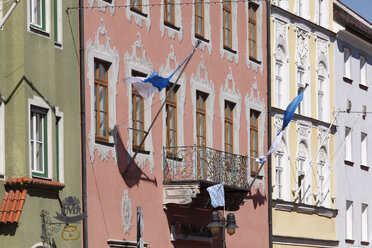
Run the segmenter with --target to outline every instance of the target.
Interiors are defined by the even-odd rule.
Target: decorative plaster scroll
[[[181,3],[180,5],[181,0],[175,0],[174,5],[174,16],[175,26],[180,29],[178,30],[176,29],[171,27],[164,24],[164,16],[165,10],[164,12],[165,7],[164,6],[160,6],[161,15],[160,16],[160,30],[163,38],[166,30],[168,34],[168,38],[175,39],[175,34],[177,34],[179,42],[180,41],[182,41],[183,35],[182,16],[181,7]],[[164,4],[164,0],[162,0],[163,5]]]
[[[197,75],[192,74],[190,80],[191,95],[193,107],[193,117],[194,123],[193,127],[194,135],[194,143],[197,143],[196,116],[196,91],[206,92],[208,95],[206,106],[206,146],[213,148],[213,128],[214,110],[215,94],[214,89],[214,85],[212,81],[208,80],[208,72],[207,72],[203,56],[201,56],[201,60],[202,60],[197,69]],[[203,69],[205,75],[204,78],[200,75]]]
[[[150,10],[149,6],[150,0],[142,0],[142,15],[133,11],[132,11],[130,7],[126,7],[126,16],[129,23],[131,23],[131,19],[132,15],[135,21],[135,24],[141,27],[142,27],[142,22],[145,22],[147,30],[149,31],[151,26]],[[129,6],[131,5],[131,0],[126,0],[126,5]]]
[[[132,70],[138,71],[150,75],[153,71],[153,65],[151,61],[146,58],[146,52],[143,45],[141,36],[139,32],[137,33],[138,39],[132,46],[132,52],[131,56],[127,51],[124,56],[125,71],[126,77],[132,76]],[[145,150],[151,153],[147,154],[138,153],[136,159],[137,164],[142,168],[144,168],[146,164],[146,161],[148,161],[150,166],[150,172],[153,173],[154,163],[154,150],[152,136],[152,132],[151,130],[146,139],[145,144]],[[151,115],[151,109],[153,97],[144,100],[144,131],[148,130],[152,120]],[[127,145],[129,154],[132,156],[134,155],[132,144],[133,144],[133,129],[131,129],[133,125],[132,121],[130,121],[129,124]],[[132,85],[128,85],[127,89],[128,103],[128,119],[132,120]],[[141,49],[142,56],[137,55],[137,48]]]
[[[94,42],[90,39],[88,41],[86,46],[87,68],[87,77],[90,89],[90,128],[88,136],[89,140],[89,153],[93,164],[95,157],[94,153],[97,149],[102,160],[107,160],[110,152],[116,160],[116,152],[114,147],[109,145],[105,145],[95,142],[95,128],[94,105],[94,59],[98,58],[111,64],[108,73],[108,87],[109,109],[109,132],[113,131],[116,124],[116,98],[117,92],[116,87],[118,79],[119,61],[119,56],[115,47],[111,49],[110,40],[105,27],[104,18],[101,19],[102,24],[97,31]],[[105,36],[105,44],[100,44],[100,36]],[[113,135],[109,133],[109,143],[114,143]]]
[[[124,193],[122,200],[122,222],[124,229],[125,233],[129,233],[132,226],[132,215],[133,217],[132,209],[132,205],[130,197],[129,199],[129,194],[127,188],[126,190],[125,188]]]
[[[296,40],[296,65],[299,66],[303,67],[304,69],[309,67],[310,66],[309,61],[309,33],[299,28],[296,28],[297,39]]]
[[[195,198],[200,192],[200,188],[199,184],[191,184],[189,185],[163,185],[163,204],[181,204],[183,205],[191,203],[193,198]]]
[[[179,87],[177,91],[177,107],[176,105],[177,113],[177,146],[184,146],[184,117],[185,111],[184,111],[186,92],[186,76],[183,74],[178,81],[177,84]],[[160,75],[167,77],[176,70],[179,64],[175,55],[173,45],[170,46],[171,51],[168,56],[166,60],[166,65],[161,65],[159,71]],[[162,122],[163,124],[162,131],[163,129],[163,147],[167,146],[166,145],[166,118],[167,113],[165,108],[163,108]],[[162,103],[165,99],[166,95],[166,91],[164,89],[160,94],[160,99]],[[181,73],[178,71],[173,77],[174,78],[170,81],[174,83]],[[174,66],[170,66],[171,62],[174,63]],[[164,164],[161,162],[162,166]]]
[[[94,2],[96,1],[98,6],[98,10],[102,12],[105,12],[107,7],[108,9],[109,7],[111,14],[111,16],[113,16],[115,12],[115,4],[116,0],[111,0],[112,2],[111,4],[103,0],[88,0],[89,6],[89,7],[93,7]]]
[[[329,67],[328,64],[328,49],[329,45],[327,41],[322,39],[318,37],[316,41],[317,45],[317,56],[318,66],[317,71],[318,75],[320,75],[324,77],[329,77],[329,74],[327,68]]]
[[[311,129],[311,123],[309,122],[304,121],[300,120],[297,120],[296,127],[297,132],[299,136],[299,142],[304,141],[307,143],[309,143],[310,139]]]
[[[259,130],[258,131],[258,140],[259,156],[262,156],[264,153],[264,138],[266,123],[265,125],[266,117],[265,99],[260,97],[260,93],[258,89],[257,80],[254,76],[254,82],[252,86],[250,95],[247,93],[245,97],[246,113],[247,128],[248,140],[248,151],[250,151],[250,113],[252,109],[260,113],[258,121]],[[265,171],[261,170],[259,174],[262,178],[255,181],[253,186],[256,190],[259,189],[261,183],[264,193],[265,191]]]
[[[239,151],[240,125],[241,103],[242,99],[239,90],[235,88],[235,82],[233,78],[232,71],[231,67],[229,67],[230,72],[227,76],[225,80],[225,86],[220,86],[220,109],[221,125],[224,127],[225,115],[225,100],[226,100],[235,104],[233,111],[233,145],[234,151],[232,152],[239,155]],[[225,129],[226,128],[222,128],[222,144],[225,144]],[[229,88],[229,83],[231,80],[231,85]]]
[[[278,48],[281,48],[284,54],[288,54],[288,43],[287,39],[288,35],[288,24],[279,19],[275,19],[275,54],[278,50]],[[276,57],[276,54],[273,55]]]

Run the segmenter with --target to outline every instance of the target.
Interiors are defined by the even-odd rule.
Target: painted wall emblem
[[[81,213],[80,201],[77,197],[69,196],[62,201],[62,213],[57,213],[56,211],[56,215],[55,218],[65,223],[71,223],[80,221],[86,218],[86,213]]]
[[[66,241],[74,240],[78,240],[80,237],[80,232],[76,225],[68,225],[62,230],[61,235],[62,239]]]
[[[124,228],[125,233],[129,233],[130,229],[132,225],[132,210],[131,201],[129,197],[128,190],[124,190],[124,195],[122,199],[122,221]]]

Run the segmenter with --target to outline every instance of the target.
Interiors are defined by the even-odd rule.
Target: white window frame
[[[361,241],[368,242],[369,242],[369,226],[368,215],[369,217],[368,210],[368,204],[362,203],[361,210]]]
[[[305,84],[304,82],[306,75],[305,69],[301,67],[297,67],[296,73],[297,89],[297,93],[299,93],[300,88],[306,89],[305,88]],[[297,113],[301,115],[305,115],[306,113],[307,103],[306,98],[300,102],[297,109]],[[301,74],[301,78],[300,76]],[[305,95],[305,92],[304,93]]]
[[[51,0],[42,0],[40,1],[44,1],[45,7],[45,12],[43,13],[45,16],[45,20],[44,27],[42,23],[41,26],[36,24],[32,21],[31,8],[32,10],[32,2],[36,1],[38,0],[27,0],[28,8],[27,14],[28,26],[28,31],[37,32],[37,34],[44,33],[45,33],[49,35],[51,30]]]
[[[58,107],[55,108],[56,111],[55,112],[56,118],[59,118],[58,123],[58,144],[59,154],[58,159],[59,169],[58,167],[59,178],[57,178],[57,181],[61,183],[64,183],[65,180],[64,175],[64,119],[63,115],[64,116],[63,112],[60,111]]]
[[[317,94],[318,104],[318,112],[317,110],[318,115],[318,119],[322,121],[325,121],[325,109],[327,105],[326,106],[325,99],[325,79],[323,76],[319,75],[317,80],[318,82],[318,90]]]
[[[351,52],[349,48],[344,47],[344,77],[351,79]]]
[[[367,134],[362,132],[361,135],[361,165],[368,166],[368,152],[367,147],[368,149],[367,138],[368,138]]]
[[[295,10],[295,14],[305,19],[309,19],[309,1],[307,0],[296,0]]]
[[[284,109],[285,108],[284,104],[283,93],[283,89],[286,87],[283,87],[284,82],[283,81],[283,74],[284,66],[282,61],[278,60],[276,60],[275,63],[275,90],[275,105],[276,107]]]
[[[360,84],[362,85],[366,85],[367,81],[367,69],[366,71],[367,64],[366,57],[364,56],[360,56]]]
[[[150,10],[149,3],[150,5],[150,0],[142,0],[142,14],[140,14],[132,10],[131,9],[131,1],[133,0],[126,0],[126,10],[126,16],[129,23],[133,22],[132,21],[132,17],[134,18],[134,22],[137,26],[142,27],[143,23],[144,22],[148,31],[149,31],[151,26]]]
[[[345,219],[346,223],[345,224],[346,232],[346,236],[345,234],[346,239],[353,240],[353,201],[351,201],[347,200],[346,202]]]
[[[276,199],[283,199],[284,193],[284,187],[283,183],[284,171],[283,165],[284,153],[280,151],[278,151],[275,155],[275,186],[274,195]]]
[[[57,25],[56,23],[57,31],[57,38],[54,37],[55,45],[59,46],[57,47],[62,47],[63,39],[63,17],[62,13],[63,5],[63,0],[53,0],[53,2],[57,2],[57,17],[53,19],[54,21],[57,20]],[[55,30],[54,32],[54,36],[56,34]],[[56,7],[54,4],[53,8],[55,8]],[[56,11],[54,11],[53,15],[54,15]]]
[[[30,131],[31,123],[30,124],[32,108],[33,106],[39,108],[43,109],[47,112],[45,113],[47,120],[47,136],[42,139],[47,143],[48,153],[47,167],[48,171],[46,177],[46,178],[51,179],[53,179],[53,148],[55,147],[53,144],[53,137],[52,130],[54,130],[53,127],[52,123],[53,119],[52,112],[53,112],[49,105],[40,97],[38,96],[33,96],[33,98],[29,98],[28,101],[28,132],[29,138],[28,136],[29,143],[28,141],[29,151],[29,173],[30,177],[43,177],[41,176],[34,176],[33,173],[40,173],[40,172],[32,170],[31,159],[32,154],[31,153],[31,144],[30,146],[31,135]],[[42,165],[45,166],[45,160]]]
[[[0,180],[5,180],[5,172],[6,174],[5,165],[5,122],[4,115],[5,109],[5,104],[4,102],[0,102]]]
[[[204,40],[201,40],[201,44],[199,46],[200,49],[204,51],[208,48],[208,53],[211,54],[212,50],[212,46],[211,37],[212,39],[211,32],[210,9],[210,4],[204,4]],[[196,5],[195,0],[193,0],[192,15],[191,36],[191,41],[193,46],[195,46],[199,39],[195,37],[195,3]]]
[[[350,161],[352,161],[352,129],[348,127],[345,127],[345,160]]]

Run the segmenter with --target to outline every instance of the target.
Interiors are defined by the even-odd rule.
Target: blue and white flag
[[[191,55],[189,55],[173,73],[167,78],[166,78],[159,76],[157,72],[153,72],[150,76],[146,78],[142,77],[127,77],[121,80],[125,83],[133,85],[141,96],[145,99],[151,97],[158,92],[159,92],[164,88],[169,86],[169,82],[173,75],[178,71]]]
[[[209,193],[211,200],[211,205],[215,208],[219,206],[225,206],[225,204],[224,189],[223,184],[217,184],[207,188],[207,190]]]
[[[294,113],[296,110],[299,104],[303,98],[304,91],[301,92],[301,93],[297,95],[287,107],[284,114],[283,119],[283,125],[281,129],[277,134],[273,141],[269,150],[266,155],[260,157],[255,160],[261,164],[263,164],[271,154],[276,152],[278,150],[283,134],[284,129],[286,128],[293,117]]]

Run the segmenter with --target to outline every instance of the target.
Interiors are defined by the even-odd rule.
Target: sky
[[[339,0],[343,3],[361,16],[366,19],[371,23],[372,23],[372,0]]]

